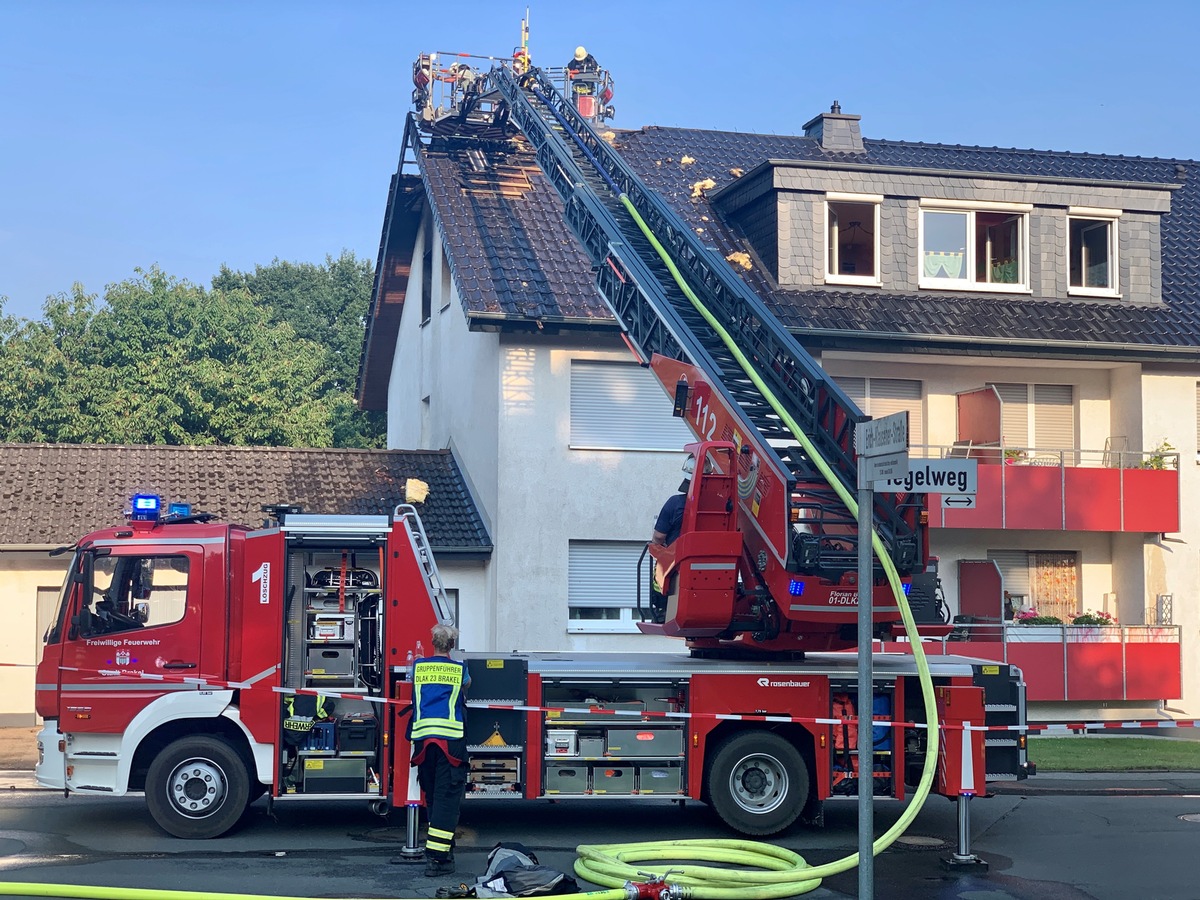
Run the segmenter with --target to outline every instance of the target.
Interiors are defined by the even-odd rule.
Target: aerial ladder
[[[850,647],[856,643],[858,533],[856,520],[828,480],[834,478],[853,493],[857,485],[854,427],[868,419],[729,266],[660,196],[648,187],[592,125],[601,117],[582,115],[576,101],[542,70],[515,71],[502,63],[473,83],[469,114],[444,116],[423,130],[448,134],[456,117],[463,133],[494,138],[497,125],[520,130],[564,205],[565,218],[591,260],[597,287],[621,326],[632,352],[656,375],[699,441],[688,447],[699,454],[680,538],[660,557],[668,600],[666,620],[638,627],[686,638],[695,653],[726,653],[736,650],[789,653]],[[875,493],[874,525],[905,583],[908,600],[918,623],[939,623],[945,619],[934,561],[928,553],[924,494]],[[878,562],[873,577],[873,622],[882,637],[901,617]]]

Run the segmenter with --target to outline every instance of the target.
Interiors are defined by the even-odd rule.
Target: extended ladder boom
[[[722,343],[716,331],[695,310],[619,201],[622,194],[630,200],[691,288],[753,364],[756,371],[850,491],[857,485],[852,427],[866,418],[712,247],[706,245],[669,205],[645,184],[549,80],[535,70],[520,80],[503,66],[489,73],[490,84],[505,100],[512,121],[532,144],[542,168],[564,201],[567,219],[596,267],[597,284],[643,360],[652,361],[658,355],[696,366],[717,403],[701,403],[711,416],[719,406],[717,421],[698,419],[695,392],[687,419],[700,438],[739,440],[751,445],[760,458],[759,471],[773,473],[784,502],[768,504],[773,522],[747,508],[746,513],[759,521],[773,550],[785,560],[793,549],[788,518],[798,518],[818,533],[838,536],[820,546],[818,569],[844,570],[857,550],[853,524],[832,492],[822,487],[817,468]],[[910,498],[882,494],[875,505],[877,526],[903,572],[923,567],[923,552]],[[686,368],[657,364],[653,366],[670,392]]]

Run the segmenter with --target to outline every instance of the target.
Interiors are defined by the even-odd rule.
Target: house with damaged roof
[[[873,416],[908,411],[912,460],[975,459],[977,490],[929,495],[928,525],[954,630],[944,645],[954,651],[1014,662],[1027,672],[1031,719],[1170,716],[1200,711],[1200,671],[1192,642],[1200,624],[1200,515],[1180,500],[1197,482],[1200,374],[1200,169],[1194,161],[864,139],[859,118],[835,106],[789,136],[650,127],[606,135],[627,166],[721,256],[862,410]],[[661,649],[670,639],[638,633],[641,555],[660,505],[674,489],[690,432],[671,415],[672,400],[628,349],[595,274],[533,145],[515,128],[476,134],[422,130],[414,117],[391,185],[357,394],[363,408],[388,410],[388,446],[451,450],[472,483],[494,547],[480,593],[462,592],[460,624],[467,649]],[[1020,624],[1036,614],[1065,623],[1047,630]],[[1086,611],[1114,627],[1069,625]]]

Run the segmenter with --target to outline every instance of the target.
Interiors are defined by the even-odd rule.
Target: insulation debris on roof
[[[742,251],[738,251],[726,255],[725,259],[735,266],[745,271],[749,271],[752,267],[750,258],[748,253]]]

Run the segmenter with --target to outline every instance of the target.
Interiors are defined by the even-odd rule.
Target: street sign
[[[855,426],[855,451],[860,456],[886,456],[908,451],[908,411],[902,411],[894,414],[860,423]]]
[[[938,493],[945,495],[973,495],[977,493],[977,482],[978,461],[974,459],[911,459],[905,477],[876,483],[874,489],[879,492]]]
[[[859,456],[858,461],[859,470],[858,477],[858,489],[870,488],[873,483],[884,482],[890,479],[903,479],[908,470],[909,458],[907,452],[902,452],[879,456]]]
[[[941,494],[941,505],[943,509],[973,509],[975,506],[975,494]]]

